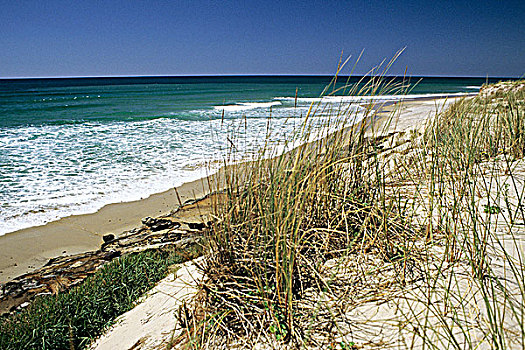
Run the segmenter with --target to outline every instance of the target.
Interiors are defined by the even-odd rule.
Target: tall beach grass
[[[226,199],[215,203],[215,220],[206,238],[210,253],[203,268],[205,276],[195,308],[186,312],[186,333],[178,344],[198,348],[225,346],[257,347],[338,348],[364,347],[375,348],[515,348],[523,345],[523,238],[521,233],[524,220],[522,203],[525,167],[521,168],[524,149],[524,90],[511,89],[501,94],[460,99],[444,111],[437,111],[427,124],[400,131],[395,128],[399,108],[378,122],[375,105],[366,105],[361,120],[348,102],[333,105],[312,104],[305,121],[291,140],[300,146],[272,158],[268,149],[247,165],[235,167],[225,175]],[[356,95],[401,94],[407,91],[405,84],[393,85],[385,74],[392,61],[359,84],[335,88],[337,76],[324,93]]]

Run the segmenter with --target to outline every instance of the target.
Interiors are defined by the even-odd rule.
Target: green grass
[[[0,320],[0,349],[80,349],[84,347],[112,323],[116,317],[133,308],[137,299],[150,289],[161,279],[166,276],[168,266],[174,264],[183,262],[198,255],[200,250],[195,245],[187,250],[169,251],[147,251],[122,257],[107,264],[81,284],[67,292],[56,295],[39,296],[30,306],[19,313]]]
[[[525,245],[522,226],[524,217],[522,202],[524,194],[523,180],[524,170],[521,166],[525,153],[525,89],[515,89],[484,97],[480,96],[455,103],[449,110],[436,117],[427,127],[419,151],[419,159],[427,161],[422,167],[426,176],[418,176],[428,189],[426,202],[429,218],[428,222],[437,233],[436,241],[445,245],[445,254],[439,258],[441,266],[434,277],[427,276],[433,285],[431,294],[442,301],[427,306],[427,318],[438,318],[440,326],[421,324],[422,340],[428,348],[458,348],[483,346],[498,349],[510,349],[524,346],[525,335],[523,302],[525,295],[524,277],[525,273],[523,249]],[[469,273],[470,286],[464,290],[458,288],[465,280],[458,276]],[[472,316],[467,313],[478,310],[481,316],[477,324],[472,327]],[[449,279],[449,288],[434,287],[445,279]],[[456,310],[452,315],[443,314],[443,309]],[[517,87],[522,81],[508,84]]]

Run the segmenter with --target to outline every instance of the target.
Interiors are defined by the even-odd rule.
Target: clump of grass
[[[104,329],[111,325],[116,317],[131,309],[139,297],[153,287],[155,283],[166,276],[168,265],[183,262],[200,254],[200,248],[193,246],[186,250],[164,251],[147,251],[122,257],[107,264],[81,284],[67,292],[56,295],[49,295],[38,297],[30,306],[19,313],[0,319],[0,349],[79,349],[84,347],[95,337],[101,334]]]
[[[304,327],[305,316],[311,315],[299,305],[310,290],[325,291],[331,287],[321,275],[323,264],[330,259],[342,256],[356,250],[374,250],[386,260],[395,260],[402,254],[395,243],[409,239],[413,232],[406,228],[400,215],[390,215],[398,210],[384,195],[377,155],[379,151],[376,140],[366,134],[375,117],[373,108],[369,105],[361,122],[355,125],[357,115],[347,102],[334,106],[312,105],[304,123],[296,136],[302,144],[291,151],[270,159],[260,157],[247,166],[232,169],[226,176],[226,200],[215,207],[217,219],[206,238],[211,252],[204,267],[205,279],[202,288],[201,300],[204,304],[204,312],[196,312],[194,334],[221,334],[231,341],[258,333],[279,341],[301,344],[308,338]],[[352,86],[346,85],[335,89],[336,80],[324,91],[354,95],[397,94],[405,88],[403,84],[395,85],[381,74]],[[320,129],[316,112],[327,118]],[[267,149],[260,153],[267,155]]]
[[[525,96],[525,89],[520,90],[509,90],[502,95],[497,93],[497,97],[490,95],[484,97],[480,96],[470,99],[464,99],[456,103],[434,120],[435,124],[426,128],[426,139],[435,146],[435,150],[441,152],[441,157],[451,156],[463,170],[472,164],[504,154],[516,158],[522,158],[525,154],[525,139],[524,108],[523,103]]]
[[[216,207],[217,220],[209,233],[210,255],[204,268],[205,278],[200,296],[201,308],[194,313],[189,345],[203,339],[208,345],[224,342],[254,343],[278,347],[287,342],[303,347],[356,345],[358,341],[371,347],[444,348],[523,348],[525,337],[523,302],[525,294],[523,254],[524,186],[525,119],[523,90],[508,89],[492,95],[459,100],[444,112],[436,115],[420,133],[416,128],[405,141],[382,130],[367,134],[364,129],[372,124],[371,119],[352,127],[353,119],[344,105],[333,109],[321,141],[305,144],[272,160],[258,159],[240,171],[233,170],[227,177],[227,200]],[[384,316],[395,310],[391,320],[367,318],[365,310],[386,305]],[[385,80],[378,77],[373,84],[360,90],[365,93],[384,92]],[[306,123],[299,132],[299,137],[309,141],[314,128]],[[328,112],[313,105],[308,117]],[[352,94],[357,94],[356,88],[345,87]]]
[[[419,150],[425,175],[419,177],[428,189],[426,211],[434,231],[441,233],[441,239],[437,242],[445,245],[446,249],[443,255],[436,257],[439,268],[428,277],[430,293],[441,302],[427,305],[426,318],[438,318],[438,326],[434,323],[421,324],[419,337],[431,349],[454,343],[453,348],[486,346],[499,349],[523,347],[525,337],[523,301],[525,295],[523,241],[523,175],[525,171],[521,165],[525,154],[525,93],[524,86],[523,81],[486,86],[496,92],[458,101],[446,112],[437,116],[427,127]],[[471,318],[473,311],[479,315],[475,324]],[[453,314],[447,316],[443,309],[454,310]],[[448,287],[435,287],[441,285],[448,280]]]

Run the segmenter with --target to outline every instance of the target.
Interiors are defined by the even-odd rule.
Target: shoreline
[[[93,213],[68,216],[46,224],[27,228],[8,233],[0,237],[0,284],[5,283],[17,277],[42,267],[52,258],[98,250],[103,242],[103,235],[111,233],[117,237],[124,232],[140,226],[142,219],[149,216],[156,217],[169,213],[187,201],[201,198],[210,192],[208,181],[211,183],[217,179],[217,173],[189,182],[163,192],[153,194],[146,198],[133,201],[108,204]]]
[[[53,258],[97,250],[103,242],[103,235],[111,233],[117,237],[124,232],[140,226],[142,219],[149,216],[154,217],[170,213],[180,205],[189,200],[196,200],[201,199],[211,192],[209,184],[216,185],[225,169],[224,165],[215,173],[181,185],[163,192],[153,194],[146,198],[133,201],[108,204],[93,213],[68,216],[39,226],[35,226],[8,233],[0,237],[0,285],[17,277],[40,268]],[[418,105],[432,105],[445,104],[458,98],[451,98],[415,99],[389,104],[379,104],[372,125],[375,127],[382,124],[386,117],[396,109],[395,105],[401,106],[400,110],[405,109],[404,115],[395,117],[396,121],[395,130],[412,127],[421,116],[422,110],[418,109]]]

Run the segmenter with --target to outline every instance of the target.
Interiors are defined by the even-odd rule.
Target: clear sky
[[[393,68],[390,74],[401,74],[407,66],[410,75],[501,76],[523,76],[525,72],[525,1],[502,0],[440,1],[353,1],[310,0],[296,1],[206,1],[72,0],[0,0],[0,77],[143,75],[301,74],[333,74],[341,52],[356,57],[364,48],[364,54],[356,73],[365,73],[368,69],[402,48],[406,49]]]

